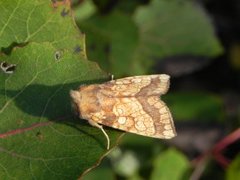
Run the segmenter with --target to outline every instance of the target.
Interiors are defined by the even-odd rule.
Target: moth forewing
[[[136,76],[114,80],[101,84],[82,86],[76,91],[71,91],[70,94],[76,106],[81,118],[88,120],[90,124],[99,128],[102,130],[108,141],[108,148],[110,143],[108,136],[100,124],[119,129],[128,132],[135,133],[140,135],[158,138],[168,139],[176,136],[176,132],[170,111],[163,101],[160,100],[160,96],[168,91],[170,77],[165,74],[156,75]]]

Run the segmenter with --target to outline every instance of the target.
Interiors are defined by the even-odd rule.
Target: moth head
[[[70,92],[70,96],[72,99],[72,107],[74,111],[76,114],[77,115],[80,117],[81,117],[81,113],[79,108],[81,99],[81,93],[78,91],[71,90]]]
[[[99,106],[98,100],[97,95],[96,97],[97,91],[96,86],[92,85],[87,85],[89,86],[80,86],[80,88],[78,90],[74,91],[75,90],[70,91],[70,95],[72,99],[73,105],[72,105],[75,110],[78,114],[81,119],[87,119],[91,118],[92,113],[98,112],[100,107]]]

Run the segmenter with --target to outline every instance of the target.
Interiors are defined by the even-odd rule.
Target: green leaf
[[[108,79],[107,74],[102,71],[96,64],[87,60],[84,48],[84,37],[76,27],[69,10],[69,2],[52,4],[51,1],[45,0],[39,1],[35,0],[29,1],[20,0],[12,1],[8,1],[0,0],[0,13],[1,17],[0,28],[0,46],[3,51],[10,50],[8,55],[0,54],[0,63],[5,61],[9,64],[16,64],[16,68],[11,75],[0,71],[0,175],[1,179],[45,179],[76,179],[89,168],[90,169],[102,159],[106,152],[106,141],[105,137],[99,129],[91,126],[85,121],[74,116],[69,95],[70,89],[76,89],[83,84],[96,83]],[[119,137],[119,132],[107,130],[113,147]]]
[[[115,177],[113,172],[110,168],[106,167],[102,167],[104,168],[99,168],[93,169],[95,170],[91,172],[85,176],[84,176],[83,180],[95,180],[104,179],[111,180],[115,180]]]
[[[233,180],[240,179],[240,155],[239,153],[236,157],[231,163],[227,170],[226,175],[226,180]]]
[[[87,1],[82,1],[81,4],[76,6],[74,10],[75,18],[79,20],[83,20],[89,17],[94,14],[97,10],[93,2],[91,1],[93,0],[85,0]],[[76,5],[77,4],[80,2],[76,1]]]
[[[0,48],[6,48],[13,44],[25,44],[31,42],[49,42],[55,47],[60,49],[65,48],[78,53],[80,50],[82,55],[85,55],[85,51],[84,44],[85,42],[83,33],[81,34],[75,24],[70,7],[69,0],[61,3],[49,3],[52,1],[46,0],[40,0],[42,1],[34,0],[14,0],[10,1],[0,0],[0,15],[1,19],[0,24]]]
[[[173,0],[169,1],[165,0],[153,0],[148,6],[144,6],[138,9],[135,14],[134,19],[138,26],[140,35],[139,45],[135,53],[135,58],[143,62],[142,67],[152,65],[153,59],[182,54],[201,55],[209,57],[213,57],[220,54],[222,52],[222,48],[216,37],[211,23],[204,11],[195,3],[191,1],[185,1]]]
[[[186,120],[195,119],[207,121],[209,120],[214,121],[222,120],[224,116],[224,114],[222,110],[223,108],[223,102],[221,98],[215,95],[211,94],[198,93],[190,92],[188,92],[183,93],[170,93],[164,96],[163,97],[164,100],[169,107],[172,113],[173,113],[173,117],[180,120]]]
[[[167,180],[171,179],[172,180],[178,180],[183,178],[188,170],[190,166],[188,161],[185,156],[178,151],[174,149],[170,149],[165,152],[158,155],[155,160],[153,165],[154,167],[153,171],[151,175],[151,180]]]
[[[103,69],[112,73],[117,77],[129,74],[133,74],[132,71],[133,66],[132,61],[132,55],[137,45],[138,39],[137,28],[134,22],[126,15],[117,11],[115,11],[107,16],[103,16],[95,15],[88,19],[84,21],[79,21],[78,23],[82,30],[87,33],[86,39],[87,43],[88,55],[89,58],[94,60],[100,64]]]

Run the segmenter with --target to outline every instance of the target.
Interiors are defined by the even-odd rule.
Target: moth
[[[176,134],[173,119],[170,110],[160,98],[162,95],[167,93],[170,83],[170,76],[165,74],[158,74],[152,75],[135,76],[114,80],[101,84],[84,85],[80,86],[78,90],[71,90],[70,94],[73,104],[81,119],[87,120],[92,125],[102,130],[107,140],[107,149],[109,149],[110,144],[110,140],[107,134],[104,130],[102,126],[103,125],[129,132],[141,135],[155,138],[168,139],[173,138]]]

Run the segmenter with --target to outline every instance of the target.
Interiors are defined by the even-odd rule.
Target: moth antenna
[[[98,128],[102,131],[105,136],[107,140],[107,150],[109,150],[110,146],[110,140],[108,135],[103,128],[103,127],[94,121],[90,120],[88,120],[89,124]]]

